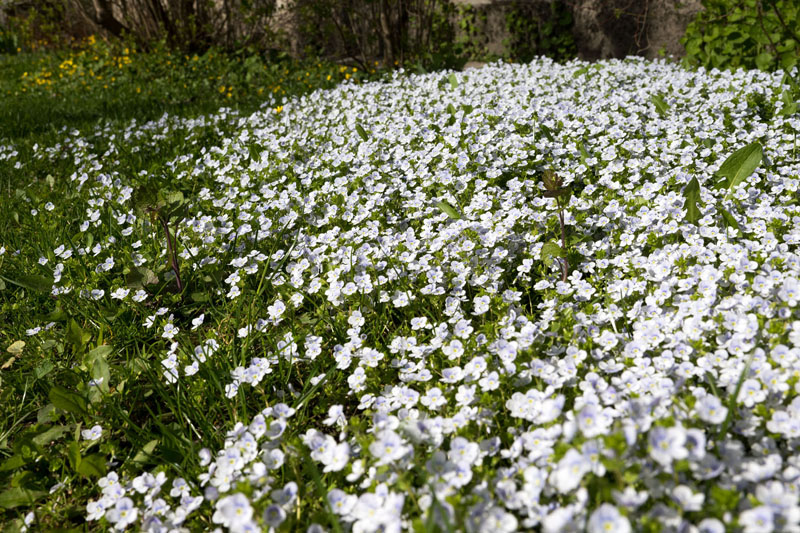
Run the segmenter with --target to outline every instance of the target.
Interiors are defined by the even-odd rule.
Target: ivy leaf
[[[696,177],[693,177],[684,190],[684,196],[685,200],[683,208],[688,210],[684,219],[696,226],[701,216],[697,204],[700,199],[700,186]]]
[[[369,138],[367,133],[361,125],[357,123],[355,126],[356,130],[358,134],[364,142],[368,141]]]
[[[762,161],[763,153],[763,148],[757,141],[738,150],[729,156],[722,164],[716,174],[724,179],[719,180],[718,184],[720,187],[728,189],[726,197],[743,181],[752,174]]]
[[[553,257],[565,257],[565,253],[561,247],[561,246],[551,240],[543,245],[540,253],[541,259],[547,266],[551,266],[553,263]]]
[[[448,203],[443,201],[441,201],[436,204],[439,209],[446,214],[452,219],[456,219],[456,220],[461,218],[461,216],[455,208]]]

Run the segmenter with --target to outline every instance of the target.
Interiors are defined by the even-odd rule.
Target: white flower
[[[138,510],[131,499],[127,497],[123,497],[118,500],[112,509],[109,509],[106,513],[106,519],[115,526],[115,529],[122,530],[126,528],[135,521],[138,515]]]
[[[651,457],[663,466],[667,467],[671,464],[673,460],[680,460],[688,457],[688,451],[686,447],[686,432],[684,428],[678,426],[669,428],[659,427],[652,428],[649,433],[650,453]]]
[[[695,406],[699,418],[702,420],[711,424],[721,424],[725,419],[729,410],[725,407],[724,407],[718,398],[712,395],[705,395],[698,400]]]
[[[162,338],[170,339],[171,340],[179,333],[180,329],[170,322],[169,321],[165,326],[162,334]]]
[[[550,474],[550,482],[556,489],[560,493],[564,494],[573,490],[578,487],[584,475],[591,470],[591,464],[587,458],[575,449],[571,448],[565,454]]]
[[[204,314],[201,314],[193,319],[192,320],[192,328],[190,329],[194,330],[201,326],[203,324],[205,316]]]
[[[96,425],[91,428],[80,431],[83,439],[91,441],[99,439],[102,435],[103,429],[100,425]]]
[[[609,504],[604,503],[592,512],[588,522],[587,529],[588,533],[630,533],[631,529],[630,523],[627,518],[620,513],[617,508]]]
[[[237,493],[222,498],[216,502],[214,514],[212,518],[213,522],[232,529],[236,528],[245,523],[250,521],[253,515],[253,509],[247,497],[241,493]]]
[[[743,527],[744,533],[771,533],[774,529],[774,513],[770,507],[762,505],[742,512],[738,519],[739,525]]]

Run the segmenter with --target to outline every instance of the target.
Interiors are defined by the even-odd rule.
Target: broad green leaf
[[[52,288],[53,282],[52,278],[36,275],[21,275],[14,278],[14,279],[3,276],[0,277],[4,281],[32,291],[49,292]]]
[[[86,407],[86,401],[83,397],[60,386],[56,385],[51,388],[49,394],[49,400],[55,407],[74,414],[81,415],[87,414]]]
[[[107,470],[105,460],[101,455],[93,454],[82,458],[78,466],[77,471],[81,474],[87,477],[94,477],[99,478],[105,475]]]
[[[168,191],[164,193],[164,198],[167,204],[176,204],[180,203],[184,201],[184,194],[180,191]]]
[[[448,78],[449,83],[452,89],[456,89],[458,86],[458,81],[456,75],[453,73],[451,73]]]
[[[63,434],[67,432],[69,428],[62,425],[57,425],[59,426],[54,426],[40,433],[32,438],[33,442],[41,446],[47,445],[56,440],[60,438]]]
[[[582,164],[587,165],[587,161],[591,156],[586,149],[582,141],[578,140],[580,141],[577,141],[577,146],[580,152],[580,160]]]
[[[159,439],[155,439],[150,441],[139,451],[136,454],[133,458],[132,461],[136,463],[146,463],[151,457],[153,452],[159,443]]]
[[[650,100],[655,106],[659,115],[663,117],[667,114],[669,107],[664,100],[662,95],[652,95]]]
[[[73,470],[77,472],[80,465],[81,459],[80,446],[77,441],[71,441],[67,447],[67,456]]]
[[[144,288],[145,286],[158,283],[158,276],[151,270],[144,267],[138,267],[126,275],[126,284],[128,288],[136,288],[134,289]]]
[[[551,142],[555,142],[555,139],[550,128],[543,124],[539,124],[539,128],[540,130],[547,139]]]
[[[25,465],[29,460],[19,454],[16,454],[7,459],[0,464],[0,472],[10,471],[15,470]]]
[[[210,295],[206,293],[200,292],[193,292],[195,293],[191,293],[190,297],[194,302],[201,303],[210,301]]]
[[[565,257],[565,254],[561,246],[551,240],[543,245],[540,253],[541,259],[544,263],[548,266],[552,265],[554,257]]]
[[[27,506],[32,504],[38,499],[48,494],[44,491],[32,490],[20,487],[15,487],[0,493],[0,507],[7,509],[14,508],[20,506]]]
[[[724,220],[728,226],[733,227],[738,230],[739,229],[739,225],[735,218],[731,214],[731,213],[726,210],[720,205],[718,205],[717,208]]]
[[[455,208],[448,203],[443,201],[441,201],[436,204],[439,209],[453,219],[460,219],[461,217]]]
[[[719,181],[719,185],[723,188],[728,189],[727,197],[743,181],[752,174],[761,162],[763,155],[763,151],[762,147],[757,141],[738,150],[729,156],[722,164],[716,174],[724,179]]]
[[[685,219],[696,226],[701,216],[697,204],[700,199],[700,186],[696,177],[693,177],[685,188],[684,191],[684,199],[685,197],[684,207],[687,211]]]
[[[356,130],[358,134],[364,142],[368,141],[369,138],[367,133],[361,125],[357,123],[355,126]]]
[[[85,360],[91,371],[92,378],[96,380],[101,380],[99,387],[103,391],[108,391],[110,377],[109,368],[107,360],[107,356],[112,352],[112,347],[107,345],[102,345],[90,351],[86,356]]]
[[[52,362],[48,360],[44,360],[40,365],[36,366],[34,370],[34,374],[37,379],[41,379],[50,373],[55,368]]]
[[[80,351],[83,348],[90,337],[90,334],[86,333],[74,319],[71,319],[66,330],[66,341],[75,347],[76,351]]]

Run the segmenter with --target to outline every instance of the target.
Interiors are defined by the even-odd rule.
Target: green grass
[[[134,308],[115,305],[113,299],[99,305],[72,294],[57,298],[49,295],[55,247],[64,241],[90,249],[101,237],[78,229],[87,192],[70,179],[78,166],[75,158],[89,155],[74,144],[80,139],[92,142],[94,155],[112,149],[119,171],[131,175],[146,174],[169,177],[165,163],[182,154],[194,154],[219,143],[239,118],[264,105],[279,113],[284,99],[346,80],[380,76],[331,63],[294,61],[251,54],[228,55],[213,50],[199,56],[187,56],[160,49],[146,52],[93,40],[76,49],[0,56],[0,152],[18,151],[21,167],[0,159],[0,245],[5,249],[0,258],[0,402],[4,415],[0,419],[0,523],[17,529],[28,510],[37,508],[35,529],[84,530],[86,502],[96,493],[96,480],[110,464],[119,469],[137,469],[162,464],[179,473],[197,468],[198,441],[221,448],[225,429],[235,420],[248,420],[268,403],[264,396],[222,401],[231,370],[259,352],[275,349],[237,337],[237,328],[266,314],[267,302],[235,300],[232,304],[217,294],[221,279],[182,273],[192,292],[177,294],[171,281],[147,288],[152,297]],[[221,357],[210,358],[200,380],[179,389],[164,389],[161,362],[170,344],[155,330],[142,329],[142,321],[162,306],[169,307],[183,332],[189,329],[188,321],[199,314],[218,331]],[[173,117],[215,116],[204,126],[190,131],[178,123],[167,138],[152,138],[152,132],[125,140],[124,133],[134,118],[139,126],[167,114]],[[311,386],[284,362],[275,368],[274,389],[294,388],[309,400],[325,385]],[[163,254],[158,226],[142,232],[143,251]],[[95,424],[103,425],[105,438],[95,442],[81,440],[81,431]],[[300,409],[310,418],[325,415],[324,409],[307,401]],[[308,308],[305,316],[308,321],[329,320],[322,308]],[[66,273],[76,279],[97,279],[103,275],[88,269]],[[47,336],[28,336],[27,329],[50,323]],[[105,378],[99,387],[86,387],[91,378]],[[41,157],[42,146],[54,147],[50,158]],[[198,345],[203,339],[202,328],[190,339]],[[51,213],[41,208],[50,200],[57,204]],[[325,371],[317,367],[307,369],[312,377]],[[266,246],[276,249],[282,244],[278,237]],[[64,483],[51,497],[47,492],[58,483]],[[214,115],[221,106],[236,110]],[[39,257],[49,258],[46,268],[39,264]],[[197,187],[182,192],[188,197],[197,191]]]
[[[157,46],[146,52],[139,51],[133,46],[90,39],[77,48],[0,56],[0,138],[15,140],[59,130],[64,127],[82,129],[91,127],[99,121],[136,119],[140,122],[157,118],[164,114],[188,116],[211,112],[222,106],[229,106],[245,112],[256,108],[271,98],[279,102],[286,97],[322,87],[332,87],[346,79],[359,80],[376,76],[377,72],[365,73],[353,68],[317,61],[294,62],[283,54],[261,54],[250,50],[229,54],[213,49],[201,54],[188,55]]]

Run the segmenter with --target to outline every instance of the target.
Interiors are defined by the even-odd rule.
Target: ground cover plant
[[[478,71],[393,76],[381,82],[338,85],[243,114],[228,108],[192,119],[175,116],[62,132],[58,141],[21,157],[12,141],[0,146],[0,166],[17,179],[4,204],[0,267],[4,348],[1,401],[10,415],[0,428],[0,508],[22,529],[88,523],[97,530],[371,531],[793,531],[800,528],[800,379],[798,150],[797,73],[690,71],[668,63],[637,59],[560,65],[540,58],[528,65],[491,65]]]
[[[374,69],[368,72],[353,66],[339,65],[324,61],[291,61],[283,54],[270,54],[244,49],[234,54],[213,48],[197,53],[169,49],[164,43],[152,42],[146,50],[132,42],[108,41],[92,36],[67,47],[51,49],[40,48],[33,52],[0,55],[0,137],[16,138],[42,135],[66,128],[75,129],[91,128],[98,120],[154,120],[166,113],[190,116],[212,112],[222,106],[235,107],[241,111],[253,111],[270,98],[277,100],[313,89],[334,86],[341,81],[366,79],[379,73]]]

